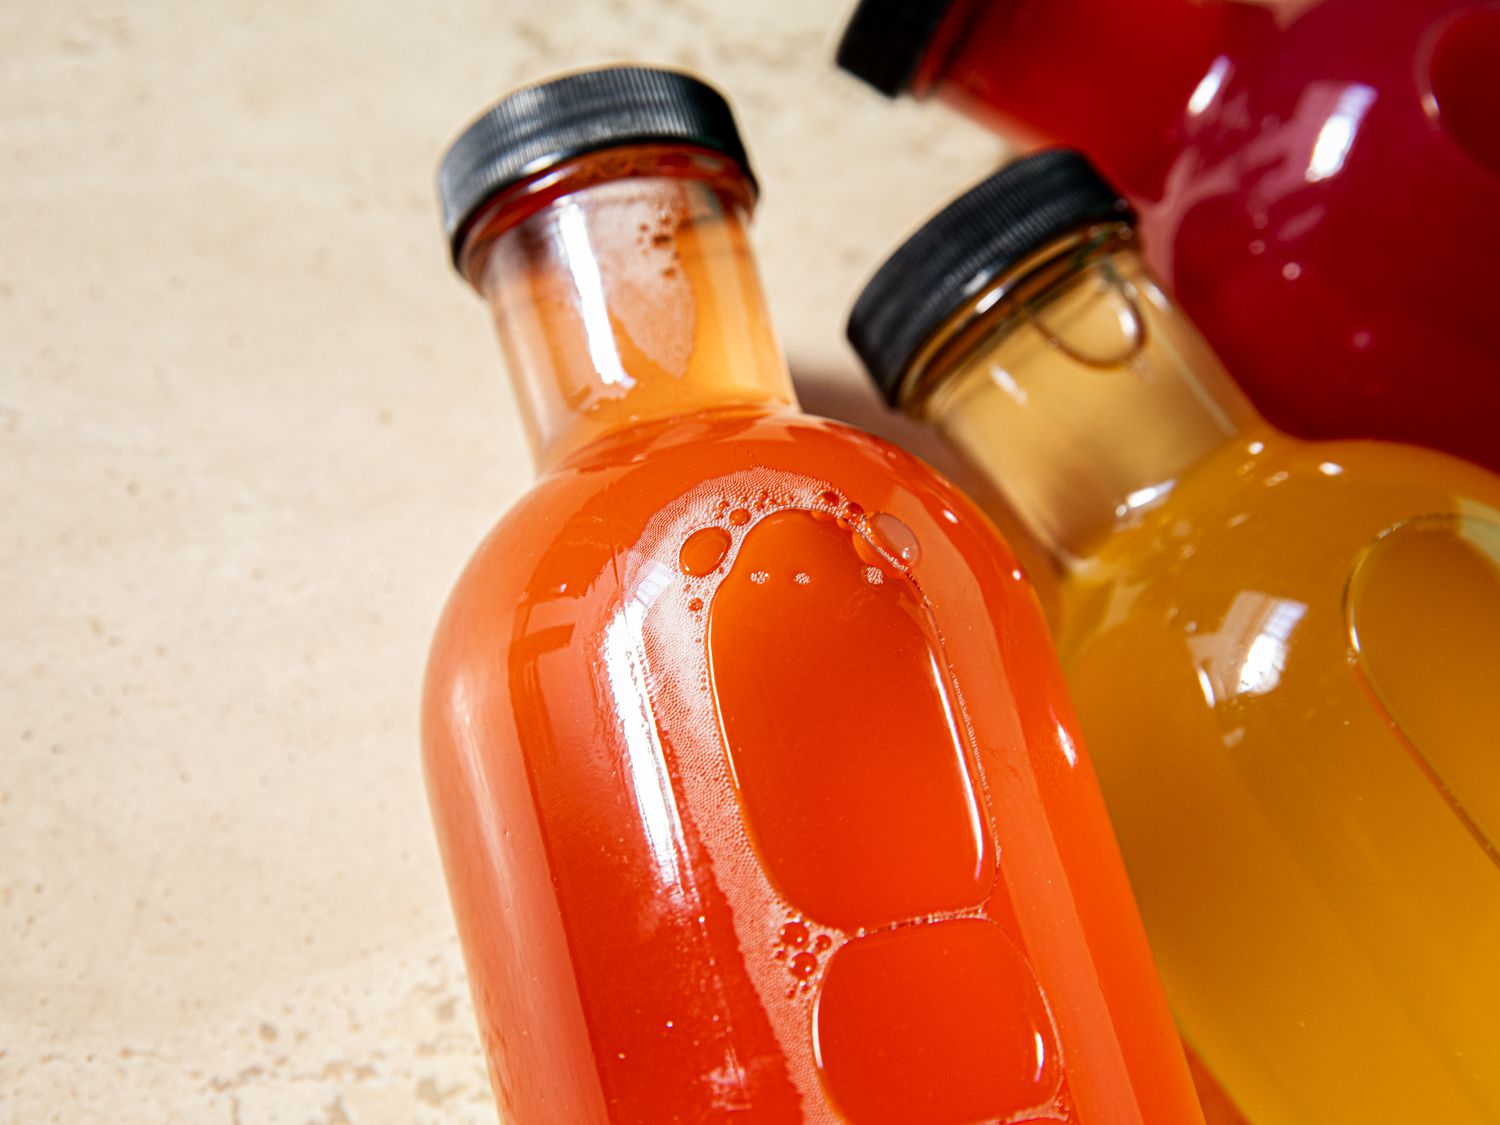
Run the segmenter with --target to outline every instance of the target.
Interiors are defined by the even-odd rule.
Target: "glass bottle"
[[[511,95],[462,135],[445,159],[440,181],[457,268],[491,306],[540,476],[484,542],[458,581],[436,632],[425,687],[423,734],[429,792],[497,1097],[518,1124],[751,1120],[772,1122],[1199,1121],[1180,1052],[1090,768],[1082,754],[1036,599],[988,521],[927,467],[874,437],[800,414],[766,314],[745,230],[756,191],[728,106],[710,87],[673,72],[623,67],[581,73]]]
[[[1279,0],[863,0],[845,36],[840,62],[886,92],[938,97],[1022,143],[1062,143],[1081,149],[1128,195],[1140,214],[1147,262],[1172,290],[1262,413],[1275,425],[1306,437],[1370,436],[1421,443],[1500,469],[1500,336],[1491,331],[1491,266],[1500,248],[1493,217],[1500,198],[1500,5],[1490,0]]]
[[[1041,545],[1061,587],[1057,647],[1183,1037],[1253,1123],[1500,1120],[1500,871],[1500,757],[1494,753],[1500,711],[1500,479],[1465,462],[1415,447],[1369,441],[1307,443],[1279,432],[1259,417],[1142,261],[1130,211],[1079,155],[1058,149],[1018,161],[953,203],[889,259],[857,302],[850,337],[893,403],[936,426],[1007,502],[1010,517]]]

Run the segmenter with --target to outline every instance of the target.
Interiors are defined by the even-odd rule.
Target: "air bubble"
[[[780,939],[783,943],[800,948],[807,943],[809,936],[809,930],[806,924],[796,920],[786,922],[780,930]]]
[[[812,948],[815,953],[824,953],[832,946],[832,939],[826,934],[819,934],[816,938]]]
[[[788,963],[788,970],[796,979],[805,981],[816,972],[818,965],[818,958],[811,953],[803,951],[794,955]]]
[[[896,517],[888,513],[881,512],[872,516],[869,522],[870,531],[877,544],[894,558],[907,566],[915,565],[920,560],[920,547],[915,535],[907,525]]]
[[[704,603],[702,599],[695,597],[688,604],[688,609],[692,612],[696,613],[702,610]]]
[[[738,526],[743,526],[749,522],[750,516],[749,512],[743,508],[737,508],[730,512],[728,519],[731,525]]]
[[[679,565],[684,573],[698,577],[708,576],[717,569],[728,552],[731,542],[729,532],[717,527],[708,527],[695,532],[683,543],[679,553]]]

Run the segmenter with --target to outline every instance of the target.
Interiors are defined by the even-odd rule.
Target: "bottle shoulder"
[[[1197,551],[1217,543],[1232,544],[1232,554],[1242,561],[1233,570],[1272,567],[1277,561],[1320,557],[1361,544],[1399,522],[1423,516],[1449,514],[1500,521],[1500,477],[1454,457],[1412,446],[1372,441],[1303,442],[1278,435],[1234,443],[1182,475],[1161,504],[1118,529],[1098,555],[1098,570],[1160,568],[1159,553],[1180,553],[1183,545]],[[1245,551],[1253,539],[1266,550]]]
[[[954,485],[923,461],[883,439],[844,424],[794,412],[721,412],[677,419],[670,425],[644,426],[597,442],[543,475],[507,511],[475,553],[475,563],[524,570],[567,543],[588,544],[610,539],[617,548],[627,548],[661,512],[691,496],[700,504],[713,493],[729,512],[740,504],[833,492],[869,512],[920,508],[957,527],[961,511],[966,522],[998,539],[998,534]],[[813,483],[824,487],[807,493]]]
[[[798,508],[847,523],[849,531],[894,556],[907,552],[919,560],[911,569],[943,627],[960,628],[977,614],[1005,616],[1014,598],[1030,593],[1014,555],[987,517],[934,469],[887,442],[842,424],[798,414],[759,414],[690,418],[597,444],[540,478],[508,511],[480,545],[454,587],[434,646],[474,649],[473,630],[486,630],[478,649],[508,641],[526,614],[544,617],[556,627],[598,631],[614,609],[665,582],[687,582],[693,535],[739,537],[770,514]]]
[[[1374,441],[1304,442],[1273,434],[1230,446],[1180,477],[1164,502],[1115,532],[1068,584],[1065,634],[1073,645],[1126,616],[1160,617],[1181,623],[1222,621],[1232,616],[1232,606],[1270,597],[1293,601],[1318,616],[1339,617],[1352,573],[1374,545],[1405,527],[1437,521],[1471,521],[1475,526],[1500,527],[1500,477],[1458,459],[1422,448]]]

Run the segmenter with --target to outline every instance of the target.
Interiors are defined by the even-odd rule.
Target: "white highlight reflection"
[[[1191,116],[1199,116],[1211,105],[1218,94],[1229,71],[1231,61],[1223,55],[1215,58],[1209,69],[1193,91],[1188,104],[1188,111]]]
[[[929,652],[929,659],[934,688],[942,704],[953,751],[957,754],[971,836],[975,843],[976,866],[975,873],[977,877],[981,871],[984,857],[988,854],[986,827],[983,822],[979,802],[970,777],[965,749],[968,743],[961,731],[949,699],[946,678],[934,652]]]
[[[1335,107],[1325,120],[1318,134],[1305,175],[1307,182],[1317,182],[1336,175],[1342,168],[1355,139],[1363,117],[1376,98],[1376,90],[1363,84],[1351,84],[1340,93]]]
[[[1269,693],[1278,687],[1288,659],[1290,638],[1309,608],[1298,601],[1260,592],[1242,591],[1236,597],[1217,632],[1191,637],[1188,642],[1198,664],[1198,677],[1205,699],[1212,706],[1239,694],[1258,695]]]
[[[629,599],[605,627],[603,643],[604,667],[626,745],[626,763],[632,791],[664,888],[673,895],[682,895],[682,876],[678,859],[681,831],[663,751],[652,711],[640,653],[641,626],[648,608],[673,579],[672,569],[654,562]]]
[[[1204,668],[1200,667],[1197,670],[1197,675],[1201,689],[1207,703],[1210,708],[1217,706],[1217,701],[1212,681]]]
[[[1025,390],[1008,370],[999,364],[990,366],[991,381],[1016,402],[1023,405],[1027,403],[1028,397]]]
[[[1171,492],[1176,480],[1165,480],[1159,484],[1150,484],[1142,489],[1135,490],[1125,497],[1125,506],[1131,511],[1137,511],[1149,504],[1153,504]]]
[[[1062,723],[1058,722],[1056,728],[1058,739],[1064,754],[1070,766],[1076,767],[1078,760],[1076,747],[1068,731]]]
[[[1307,610],[1305,604],[1287,600],[1277,600],[1265,616],[1260,631],[1249,644],[1240,667],[1236,691],[1243,694],[1265,694],[1277,686],[1286,663],[1288,638]]]
[[[591,244],[583,211],[577,204],[564,204],[558,216],[557,229],[564,245],[568,267],[577,289],[590,357],[603,382],[631,388],[636,382],[624,369],[617,350],[605,296],[602,275]]]

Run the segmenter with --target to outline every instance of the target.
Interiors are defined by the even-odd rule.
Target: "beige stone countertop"
[[[887,103],[832,68],[833,46],[852,0],[493,0],[445,3],[13,2],[0,6],[0,895],[0,1123],[327,1123],[494,1122],[493,1111],[423,793],[416,734],[418,684],[430,630],[452,579],[485,530],[528,484],[531,469],[484,307],[448,270],[431,185],[443,143],[507,88],[588,63],[627,60],[685,65],[719,85],[734,103],[765,193],[754,231],[778,324],[808,406],[910,435],[880,413],[841,335],[856,290],[892,244],[942,201],[996,165],[1001,145],[940,107]]]

